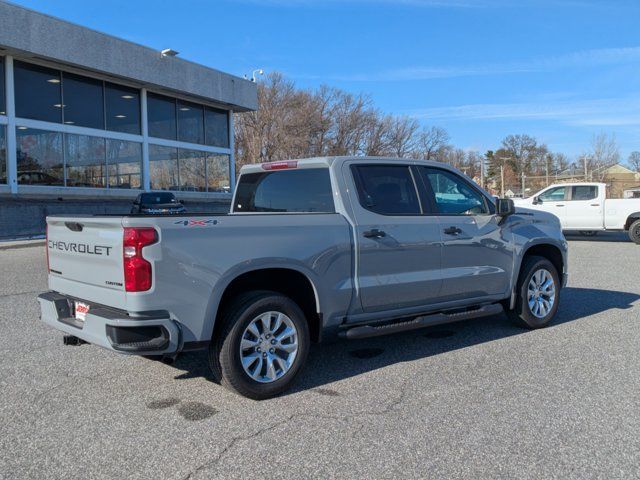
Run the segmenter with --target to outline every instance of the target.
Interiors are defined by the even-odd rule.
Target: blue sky
[[[350,91],[369,93],[378,107],[387,113],[416,116],[425,124],[442,126],[450,132],[453,144],[464,149],[496,149],[504,135],[527,132],[553,149],[574,156],[588,150],[592,136],[603,131],[615,134],[623,156],[640,147],[640,2],[636,0],[272,0],[108,0],[20,0],[16,3],[158,49],[169,47],[179,51],[182,57],[242,76],[256,68],[281,71],[302,87],[314,87],[324,83]]]

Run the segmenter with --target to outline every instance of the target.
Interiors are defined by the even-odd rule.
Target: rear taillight
[[[123,248],[124,283],[126,292],[135,292],[146,291],[150,289],[152,285],[152,267],[150,263],[143,258],[142,251],[143,247],[150,245],[156,242],[158,238],[156,230],[152,228],[124,228]]]
[[[50,272],[49,254],[48,241],[48,224],[45,224],[45,247],[47,266],[47,271]]]

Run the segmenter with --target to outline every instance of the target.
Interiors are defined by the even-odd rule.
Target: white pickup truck
[[[640,199],[606,199],[606,183],[567,183],[552,185],[525,199],[513,199],[516,205],[528,208],[550,212],[560,219],[563,230],[568,231],[577,231],[584,235],[594,235],[598,232],[607,230],[628,231],[630,239],[640,245]]]

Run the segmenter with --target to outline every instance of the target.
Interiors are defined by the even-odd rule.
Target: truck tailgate
[[[122,217],[47,217],[47,247],[49,262],[49,287],[59,292],[98,303],[108,303],[114,306],[124,304],[125,297],[123,263],[123,236]]]

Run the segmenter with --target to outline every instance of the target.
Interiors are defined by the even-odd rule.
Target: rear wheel
[[[629,236],[631,240],[632,241],[637,244],[640,245],[640,219],[639,219],[634,222],[631,225],[629,229]]]
[[[269,398],[279,394],[288,388],[301,370],[306,360],[310,342],[307,322],[299,306],[286,296],[273,292],[259,291],[244,294],[235,299],[223,314],[221,328],[217,330],[209,350],[209,363],[214,376],[226,387],[244,396],[259,400]]]
[[[548,259],[538,256],[529,256],[524,259],[518,279],[516,305],[514,310],[507,312],[511,319],[523,326],[530,328],[541,328],[547,325],[554,317],[558,307],[560,287],[559,275],[555,267]]]

